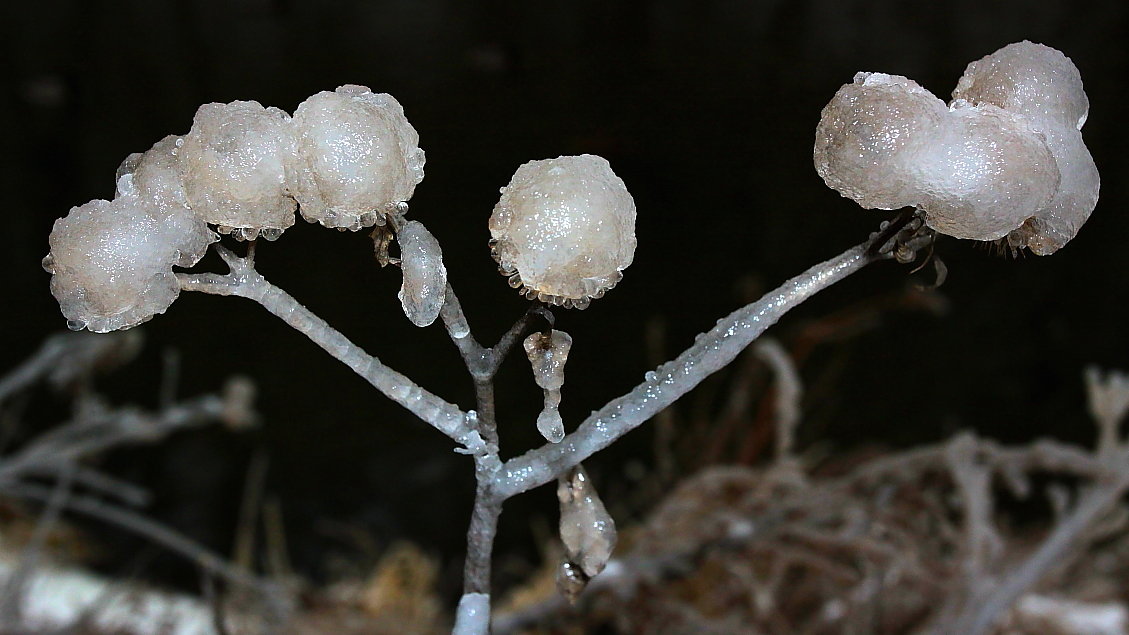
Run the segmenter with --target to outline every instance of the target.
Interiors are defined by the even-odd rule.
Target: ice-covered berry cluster
[[[250,101],[201,105],[186,136],[168,136],[146,152],[129,156],[118,170],[116,196],[112,201],[96,200],[72,209],[69,215],[55,222],[44,267],[53,274],[51,288],[72,328],[102,332],[131,327],[167,309],[180,293],[173,266],[193,266],[218,237],[208,226],[241,240],[274,239],[294,223],[296,207],[307,220],[345,231],[384,223],[389,214],[399,214],[423,176],[424,153],[418,146],[418,136],[394,97],[351,85],[313,95],[299,106],[293,118],[282,110]]]
[[[829,186],[867,208],[893,209],[914,205],[920,209],[928,226],[946,235],[984,241],[1005,239],[1012,249],[1028,248],[1038,255],[1052,254],[1073,238],[1095,207],[1099,188],[1098,171],[1080,135],[1089,107],[1078,70],[1069,58],[1053,48],[1025,41],[1013,44],[969,65],[953,93],[953,101],[947,105],[910,79],[878,73],[858,73],[851,84],[843,86],[823,110],[816,136],[814,155],[817,171]]]

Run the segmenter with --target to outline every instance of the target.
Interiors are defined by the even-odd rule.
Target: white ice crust
[[[1058,188],[1051,199],[1038,209],[1021,227],[1009,234],[1008,241],[1014,247],[1028,247],[1034,254],[1047,255],[1056,251],[1074,237],[1096,206],[1100,187],[1099,173],[1080,133],[1087,118],[1089,105],[1078,69],[1069,58],[1051,47],[1025,41],[1009,45],[969,65],[953,93],[954,98],[976,103],[991,104],[1022,115],[1033,130],[1042,134],[1055,160],[1061,176]]]
[[[501,196],[489,220],[494,255],[503,273],[512,276],[511,285],[524,287],[527,297],[583,309],[591,299],[600,297],[622,278],[622,272],[632,261],[636,245],[635,228],[636,211],[634,202],[622,180],[616,176],[605,159],[591,154],[527,162],[518,168],[509,184],[501,190]]]
[[[72,209],[68,216],[56,221],[50,237],[50,253],[44,260],[44,267],[53,274],[50,287],[72,329],[86,328],[95,332],[105,332],[135,326],[166,310],[179,295],[179,286],[172,269],[174,264],[194,263],[192,256],[204,250],[200,248],[216,238],[205,227],[199,234],[193,217],[176,214],[164,215],[136,194],[116,197],[113,201],[96,200]]]
[[[374,93],[365,86],[347,85],[311,96],[298,107],[294,114],[293,129],[296,151],[288,157],[285,168],[289,189],[298,201],[304,218],[328,227],[355,230],[384,222],[384,217],[412,196],[415,186],[423,180],[425,156],[419,145],[418,134],[405,117],[402,105],[390,95]]]
[[[266,108],[254,101],[236,101],[228,104],[205,104],[198,109],[191,128],[179,150],[181,157],[179,164],[189,205],[199,217],[238,238],[250,240],[265,232],[265,237],[274,238],[294,223],[295,200],[287,192],[283,159],[293,154],[290,118],[284,111],[274,107]]]
[[[817,170],[829,186],[867,208],[894,209],[907,206],[920,207],[930,228],[960,238],[990,241],[1006,237],[1013,248],[1027,247],[1039,255],[1052,253],[1073,237],[1096,203],[1099,177],[1079,132],[1089,107],[1077,68],[1059,51],[1040,45],[1021,41],[969,65],[948,106],[908,78],[877,73],[859,73],[852,84],[843,86],[823,111],[817,131],[814,155]]]

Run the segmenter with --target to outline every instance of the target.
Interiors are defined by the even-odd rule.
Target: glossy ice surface
[[[822,112],[814,152],[816,169],[828,185],[867,208],[894,209],[909,206],[920,207],[929,227],[961,239],[994,240],[1006,237],[1013,248],[1029,247],[1036,254],[1051,254],[1072,238],[1097,203],[1098,173],[1078,131],[1086,119],[1088,104],[1077,69],[1063,54],[1046,46],[1021,41],[969,65],[948,106],[907,78],[876,73],[858,73],[853,83],[842,87]]]
[[[405,117],[402,106],[391,95],[374,93],[365,86],[347,85],[311,96],[298,107],[294,114],[293,129],[296,151],[287,158],[287,179],[290,190],[299,202],[303,218],[329,227],[355,230],[383,222],[384,216],[412,196],[415,186],[423,180],[425,156],[419,145],[418,134]]]
[[[577,306],[586,306],[589,299],[600,297],[622,278],[622,270],[631,264],[636,245],[635,230],[636,212],[634,202],[622,180],[614,174],[606,160],[593,154],[527,162],[518,168],[509,184],[501,190],[501,197],[490,218],[489,225],[494,244],[494,254],[505,274],[518,276],[515,286],[523,286],[533,297],[556,304],[575,301]]]

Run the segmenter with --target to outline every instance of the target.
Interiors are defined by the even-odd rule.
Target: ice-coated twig
[[[93,420],[81,419],[63,425],[42,435],[18,453],[5,457],[0,462],[0,488],[7,487],[7,483],[18,479],[27,474],[52,470],[66,462],[110,448],[130,443],[150,442],[163,438],[174,431],[222,419],[229,408],[222,397],[209,395],[183,402],[152,415],[136,409],[124,408],[110,411]]]
[[[131,510],[111,505],[94,498],[83,496],[69,496],[64,503],[65,508],[115,525],[144,537],[190,560],[202,568],[231,583],[255,590],[272,603],[284,602],[285,593],[279,584],[263,579],[234,566],[217,554],[197,544],[182,534]],[[12,494],[31,500],[50,501],[53,488],[25,483],[10,487]]]
[[[285,292],[268,281],[244,260],[223,247],[217,246],[216,250],[232,270],[227,275],[207,274],[177,274],[181,289],[221,295],[232,295],[249,299],[258,303],[346,365],[385,395],[451,438],[475,455],[487,451],[487,447],[479,432],[469,425],[467,415],[456,406],[425,390],[401,374],[383,364],[378,358],[367,353]]]
[[[1003,548],[1002,540],[993,525],[994,501],[991,489],[992,469],[977,455],[977,439],[969,432],[955,437],[947,445],[945,459],[954,482],[961,496],[965,539],[963,559],[967,583],[971,589],[983,582],[983,571],[990,565]]]
[[[22,619],[22,607],[28,579],[38,564],[49,533],[58,521],[67,499],[70,495],[75,471],[72,466],[62,473],[46,502],[46,506],[41,513],[30,539],[24,548],[16,568],[2,587],[2,597],[0,597],[0,627],[6,630],[18,628]]]
[[[1119,371],[1110,371],[1103,375],[1097,367],[1091,366],[1085,370],[1084,377],[1087,390],[1087,400],[1090,413],[1098,427],[1098,451],[1100,455],[1107,456],[1115,452],[1121,443],[1121,424],[1129,408],[1129,376]]]
[[[0,379],[0,405],[13,394],[23,390],[37,382],[46,379],[56,386],[67,385],[79,378],[92,372],[118,366],[131,360],[140,349],[143,338],[139,330],[132,330],[110,334],[94,335],[86,333],[60,333],[47,338],[36,352],[19,366]]]
[[[1053,568],[1064,560],[1065,556],[1082,541],[1087,532],[1121,499],[1129,488],[1129,471],[1122,471],[1117,478],[1100,482],[1090,487],[1078,502],[1054,528],[1048,536],[1026,560],[1004,577],[987,593],[965,604],[963,612],[954,618],[941,618],[934,633],[949,635],[978,635],[989,632],[1015,602]],[[1122,466],[1129,462],[1129,451],[1123,449],[1115,456]]]
[[[838,282],[872,262],[888,257],[879,250],[873,250],[870,241],[849,249],[833,259],[814,266],[757,301],[740,309],[720,320],[714,328],[700,336],[693,345],[672,361],[647,374],[646,380],[624,395],[612,401],[589,417],[559,443],[545,445],[506,462],[499,477],[498,494],[506,498],[549,482],[559,474],[581,462],[649,419],[730,362],[747,346],[787,312],[820,291]]]
[[[1086,377],[1091,409],[1100,437],[1096,455],[1086,457],[1098,467],[1091,476],[1093,483],[1084,488],[1076,504],[1064,512],[1050,533],[1023,563],[1013,568],[987,594],[977,594],[975,602],[965,602],[961,610],[942,614],[936,622],[935,633],[973,635],[989,632],[1018,599],[1055,567],[1063,562],[1068,553],[1084,542],[1101,520],[1129,491],[1129,471],[1123,467],[1129,463],[1129,446],[1121,442],[1118,432],[1118,425],[1127,405],[1125,379],[1116,373],[1103,380],[1095,370],[1088,368]]]
[[[489,632],[490,620],[490,595],[485,593],[466,593],[461,597],[457,610],[457,619],[451,635],[475,635]]]
[[[456,346],[473,377],[487,374],[487,349],[481,346],[474,337],[459,300],[454,290],[448,281],[444,302],[440,311],[440,317],[452,341]]]
[[[776,381],[774,402],[776,431],[775,461],[786,462],[792,458],[795,439],[795,431],[799,424],[801,415],[802,384],[799,374],[791,357],[779,342],[773,338],[764,338],[758,342],[754,348],[756,355],[771,367]]]

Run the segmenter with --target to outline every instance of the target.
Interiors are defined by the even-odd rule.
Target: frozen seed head
[[[209,245],[219,239],[188,206],[179,164],[179,154],[183,141],[182,137],[171,135],[161,140],[146,152],[130,154],[117,170],[117,198],[137,197],[139,205],[165,226],[166,234],[172,241],[177,254],[174,264],[183,267],[192,266],[202,258]]]
[[[937,131],[921,154],[917,165],[918,205],[923,211],[927,225],[942,233],[963,239],[992,240],[1003,238],[1049,200],[1057,189],[1060,177],[1053,157],[1042,136],[1031,129],[1021,117],[990,105],[972,106],[962,102],[955,102],[944,127]]]
[[[1100,187],[1099,174],[1080,132],[1087,118],[1089,105],[1078,69],[1069,58],[1053,48],[1025,41],[1009,45],[969,65],[953,93],[953,97],[976,104],[991,104],[1022,115],[1033,129],[1043,135],[1061,174],[1059,186],[1053,197],[1036,211],[1018,228],[1008,235],[1008,244],[1015,249],[1026,247],[1039,256],[1054,253],[1075,236],[1096,206]]]
[[[853,83],[842,88],[824,110],[817,132],[814,156],[817,170],[829,186],[866,207],[889,209],[913,205],[921,210],[927,225],[940,232],[960,238],[983,240],[1005,239],[1013,249],[1027,247],[1039,255],[1052,253],[1074,236],[1097,202],[1098,174],[1078,131],[1089,109],[1077,70],[1066,56],[1048,47],[1027,42],[1013,44],[969,66],[948,107],[908,79],[860,72]]]
[[[189,205],[180,168],[180,149],[183,144],[183,136],[169,135],[152,146],[147,152],[130,154],[118,169],[115,181],[118,187],[118,195],[133,193],[160,205],[177,204],[184,207]]]
[[[261,233],[274,238],[293,224],[296,203],[287,191],[283,158],[294,153],[289,116],[278,108],[265,108],[255,101],[236,101],[228,104],[211,103],[201,106],[196,113],[192,127],[178,150],[187,202],[200,218],[239,239],[255,239]]]
[[[216,236],[182,208],[161,209],[133,193],[119,196],[112,201],[96,200],[72,209],[66,217],[56,221],[50,237],[50,254],[43,260],[44,269],[53,274],[51,288],[71,329],[87,328],[98,333],[133,327],[168,309],[179,293],[179,286],[172,269],[174,264],[193,265]]]
[[[852,84],[843,85],[824,109],[817,130],[814,154],[817,171],[829,186],[866,208],[877,209],[896,209],[916,204],[920,198],[913,168],[927,140],[941,128],[947,109],[944,102],[908,78],[877,73],[857,73]]]
[[[352,230],[383,223],[386,215],[397,212],[400,204],[410,199],[416,185],[423,180],[425,155],[418,145],[418,134],[407,120],[399,102],[390,95],[374,93],[365,86],[345,85],[332,92],[325,91],[312,96],[300,105],[294,114],[293,129],[296,150],[287,160],[287,180],[290,190],[298,201],[304,218],[328,227]]]
[[[501,190],[501,197],[489,220],[492,253],[504,275],[509,276],[511,287],[520,288],[526,297],[557,305],[582,309],[616,285],[622,277],[622,270],[631,264],[636,245],[635,230],[636,211],[634,202],[622,180],[614,174],[606,160],[593,154],[527,162],[518,168],[508,185]]]
[[[397,238],[400,248],[403,279],[402,287],[398,295],[405,314],[414,325],[422,327],[429,326],[437,319],[446,297],[447,273],[442,258],[442,251],[437,239],[418,221],[409,221],[398,231]]]
[[[1080,130],[1088,116],[1089,102],[1083,88],[1080,72],[1070,59],[1056,49],[1027,41],[1008,45],[985,57],[969,64],[953,92],[953,100],[961,99],[974,103],[988,103],[1037,121],[1052,120],[1061,125]]]

